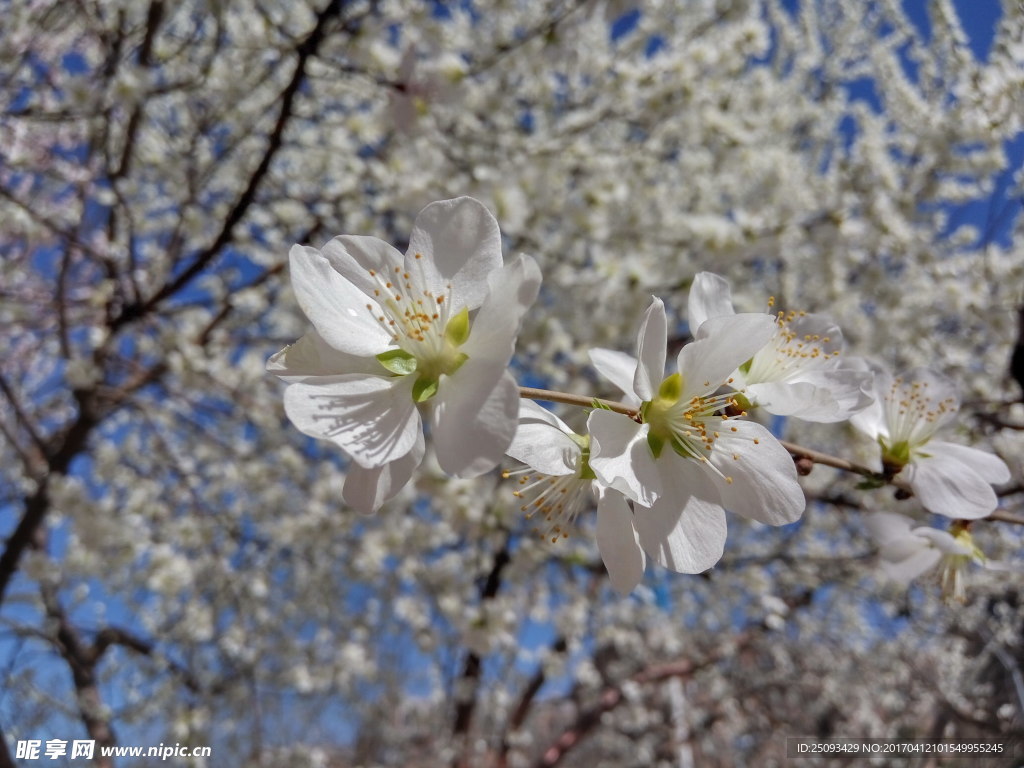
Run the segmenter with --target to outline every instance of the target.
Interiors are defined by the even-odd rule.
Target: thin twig
[[[637,410],[623,403],[596,398],[590,398],[579,395],[529,387],[519,387],[520,397],[525,399],[542,400],[589,408],[594,408],[595,404],[612,411],[626,415],[632,418],[636,418],[638,414]]]

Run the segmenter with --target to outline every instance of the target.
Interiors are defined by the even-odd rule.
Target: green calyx
[[[376,358],[384,368],[393,373],[399,375],[407,375],[415,371],[418,365],[417,359],[410,353],[402,349],[391,349],[376,355]]]
[[[413,386],[412,394],[414,402],[421,403],[426,401],[437,393],[439,386],[439,380],[419,377]]]
[[[425,402],[436,394],[442,376],[451,376],[462,367],[469,358],[468,354],[458,350],[469,338],[469,309],[464,307],[452,317],[444,328],[444,342],[438,352],[425,359],[420,359],[407,373],[417,372],[418,377],[413,387],[413,399],[417,402]]]
[[[469,313],[467,308],[463,307],[461,311],[451,318],[449,320],[444,333],[445,341],[455,347],[461,346],[468,339],[470,331],[470,326]]]
[[[640,413],[642,421],[649,425],[648,438],[648,444],[654,457],[659,458],[666,444],[670,444],[676,452],[682,455],[670,423],[671,411],[681,398],[683,391],[683,379],[679,373],[675,373],[663,380],[656,395],[653,400],[644,402],[641,406]]]
[[[971,555],[962,555],[965,561],[969,559],[973,560],[978,563],[984,564],[987,560],[987,558],[975,542],[969,530],[969,524],[962,521],[955,521],[951,526],[949,531],[957,543],[970,549]]]
[[[910,460],[910,444],[906,441],[902,441],[889,446],[883,439],[879,438],[879,443],[882,449],[882,458],[883,466],[888,473],[894,474],[900,471]]]
[[[590,452],[590,436],[586,435],[570,434],[569,437],[581,448],[581,463],[578,477],[583,480],[592,480],[596,479],[596,474],[591,467],[589,462]]]

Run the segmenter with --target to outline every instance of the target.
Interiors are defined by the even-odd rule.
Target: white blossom
[[[695,340],[679,351],[676,373],[665,376],[667,325],[663,302],[654,298],[644,317],[637,341],[638,359],[610,350],[591,350],[591,360],[598,371],[626,393],[626,404],[637,407],[637,418],[597,409],[590,415],[591,465],[600,480],[647,509],[636,509],[635,523],[643,548],[663,565],[676,571],[694,573],[708,569],[722,556],[726,532],[723,507],[761,522],[778,525],[795,521],[806,505],[790,455],[762,425],[726,415],[725,409],[734,403],[730,396],[715,394],[736,367],[757,352],[772,336],[775,322],[767,315],[743,314],[708,319],[697,331]]]
[[[507,370],[522,317],[535,298],[541,279],[534,261],[524,254],[503,268],[498,224],[482,204],[468,197],[430,204],[417,217],[406,256],[374,237],[340,236],[320,250],[296,245],[290,255],[293,288],[314,330],[270,359],[267,369],[291,383],[284,396],[288,417],[306,434],[336,442],[356,463],[345,485],[345,500],[358,509],[371,512],[400,490],[423,459],[424,443],[419,405],[432,400],[432,434],[441,468],[457,476],[474,476],[495,467],[514,434],[519,389]]]
[[[520,509],[529,518],[539,515],[543,518],[541,536],[553,543],[568,537],[578,515],[597,499],[596,541],[612,585],[621,594],[628,594],[642,579],[646,561],[635,526],[633,512],[621,494],[601,484],[589,464],[590,437],[576,433],[555,414],[529,400],[520,403],[520,423],[507,454],[528,466],[526,470],[504,471],[504,478],[517,477],[517,488],[513,493],[522,503]]]
[[[871,375],[840,357],[843,341],[841,329],[824,315],[792,311],[777,313],[775,334],[766,344],[732,373],[728,386],[740,392],[749,405],[762,407],[769,413],[825,423],[843,421],[869,404],[870,398],[864,390],[870,385]],[[728,281],[716,274],[702,271],[695,277],[689,293],[688,312],[690,329],[697,330],[708,318],[729,316],[735,313]]]
[[[894,378],[889,372],[874,365],[873,404],[850,419],[853,425],[878,442],[881,449],[881,462],[885,471],[907,482],[924,507],[932,512],[953,518],[974,519],[987,516],[999,504],[992,485],[1009,482],[1010,474],[1005,462],[990,453],[971,447],[934,439],[935,433],[954,419],[959,409],[959,397],[953,382],[929,369],[917,368]]]
[[[944,598],[958,602],[966,601],[965,571],[970,563],[986,568],[1004,570],[1004,565],[987,559],[974,541],[967,523],[956,520],[947,531],[924,526],[916,526],[911,518],[893,513],[880,512],[868,515],[865,520],[866,527],[879,546],[879,564],[883,572],[892,579],[906,584],[934,569]]]

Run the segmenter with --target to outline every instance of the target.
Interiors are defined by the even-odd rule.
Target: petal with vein
[[[728,282],[719,275],[708,272],[701,272],[696,275],[690,289],[687,303],[688,317],[688,322],[691,334],[695,335],[702,324],[710,318],[735,314],[731,296],[731,289]]]
[[[603,410],[594,410],[588,420],[588,430],[591,436],[591,453],[590,464],[595,473],[604,484],[647,506],[652,505],[660,492],[661,483],[655,461],[647,442],[649,425],[637,423],[625,415]]]
[[[724,476],[732,478],[732,482],[718,482],[722,504],[731,511],[769,525],[783,525],[799,519],[806,506],[805,496],[798,481],[794,462],[791,456],[764,426],[757,423],[737,420],[726,422],[738,431],[723,430],[710,455],[710,461]]]
[[[376,302],[339,274],[319,251],[311,247],[294,246],[289,253],[292,288],[301,309],[322,337],[331,347],[352,355],[371,357],[387,349],[391,342],[391,337],[374,318],[379,309]]]
[[[450,310],[453,314],[466,307],[472,310],[480,306],[487,295],[489,273],[502,267],[501,239],[497,221],[482,203],[470,197],[459,198],[431,203],[419,213],[413,227],[405,260],[405,271],[422,270],[427,288],[436,296],[444,295],[448,284],[452,286],[452,306]]]
[[[740,365],[748,360],[770,340],[775,331],[775,320],[766,314],[738,314],[709,319],[701,325],[695,340],[681,349],[678,358],[678,369],[684,380],[683,398],[688,399],[695,395],[703,395],[718,388]]]
[[[684,500],[675,499],[665,496],[649,509],[637,507],[634,518],[640,541],[645,550],[657,562],[668,569],[681,573],[700,573],[710,568],[718,562],[723,554],[726,537],[726,522],[724,510],[717,504],[692,496]]]
[[[655,297],[646,312],[640,327],[637,346],[638,350],[638,360],[632,384],[632,391],[643,401],[653,400],[655,393],[665,376],[665,370],[667,339],[667,321],[663,302]]]
[[[466,376],[443,377],[434,405],[432,424],[434,444],[439,464],[446,473],[459,477],[474,477],[492,469],[498,464],[510,445],[516,430],[519,407],[519,390],[515,379],[507,372],[500,374],[496,385],[492,384],[489,388],[480,386],[483,377],[474,377],[474,361],[470,358],[458,372]]]
[[[314,328],[297,341],[272,356],[267,362],[266,369],[286,382],[298,382],[317,377],[356,373],[375,374],[384,374],[383,369],[374,357],[362,357],[348,354],[330,347]]]
[[[424,453],[424,440],[421,432],[410,453],[380,467],[369,469],[354,464],[349,467],[345,481],[342,495],[344,502],[361,514],[373,514],[385,503],[396,495],[406,484],[414,471],[421,463]]]
[[[638,369],[638,361],[630,355],[613,350],[601,348],[590,349],[588,355],[591,363],[597,372],[621,390],[624,394],[623,401],[627,406],[638,406],[642,400],[633,392],[634,378]]]
[[[348,453],[360,465],[367,468],[377,468],[404,456],[412,449],[422,430],[420,417],[411,396],[412,376],[398,378],[352,374],[290,385],[285,391],[284,402],[287,415],[299,430],[308,435],[333,441]]]
[[[906,477],[915,495],[924,507],[934,513],[961,519],[978,519],[986,516],[996,508],[998,501],[992,486],[971,466],[961,462],[957,456],[937,451],[932,456],[916,458],[901,471],[900,476]]]
[[[633,523],[633,514],[623,496],[615,491],[605,490],[600,495],[597,507],[596,539],[601,556],[609,575],[612,586],[619,594],[626,595],[641,581],[645,570],[646,558]]]

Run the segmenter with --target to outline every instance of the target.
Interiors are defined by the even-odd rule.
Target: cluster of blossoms
[[[791,524],[801,516],[806,502],[792,455],[757,418],[758,412],[825,423],[848,420],[879,443],[879,477],[908,485],[925,509],[958,520],[985,517],[998,505],[992,486],[1010,479],[1006,465],[990,453],[931,438],[958,410],[953,384],[924,368],[896,378],[873,363],[841,357],[842,333],[828,317],[800,312],[736,313],[727,281],[706,271],[695,276],[688,300],[688,320],[693,339],[667,368],[668,322],[663,301],[654,297],[640,325],[635,357],[611,349],[590,350],[592,366],[622,392],[621,403],[593,399],[585,430],[579,434],[552,412],[520,396],[579,402],[581,398],[538,390],[521,392],[508,370],[520,324],[539,293],[540,273],[532,258],[522,255],[504,264],[498,223],[480,202],[466,197],[430,204],[417,216],[406,255],[373,237],[340,236],[319,250],[295,245],[290,255],[293,290],[314,330],[270,359],[268,369],[290,383],[285,395],[286,414],[303,433],[335,442],[352,460],[344,490],[344,501],[361,512],[374,512],[404,486],[423,458],[425,417],[441,469],[458,477],[473,477],[495,468],[506,454],[525,466],[503,474],[514,478],[523,513],[543,518],[542,535],[554,541],[567,536],[578,515],[597,501],[596,540],[614,589],[626,594],[641,581],[648,558],[673,571],[696,574],[713,566],[723,556],[727,510],[768,525]],[[876,520],[870,530],[880,538],[884,563],[910,552],[900,574],[935,565],[940,556],[983,560],[958,521],[951,533]]]

